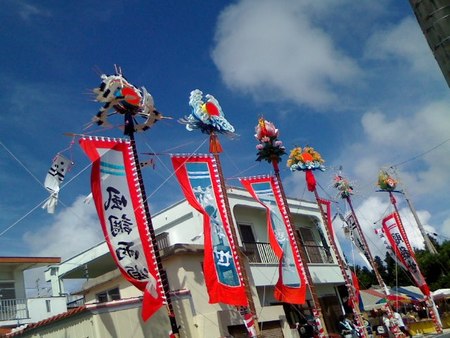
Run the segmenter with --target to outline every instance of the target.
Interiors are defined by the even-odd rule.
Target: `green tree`
[[[359,283],[361,289],[367,289],[371,287],[372,285],[376,285],[377,283],[376,277],[374,272],[366,267],[367,266],[361,267],[357,265],[355,268],[355,270]]]
[[[384,281],[387,285],[391,287],[395,286],[414,285],[414,283],[410,276],[404,271],[388,253],[386,253],[385,261],[386,265],[386,277]]]
[[[419,266],[431,290],[435,290],[441,288],[447,288],[450,283],[450,278],[449,274],[450,268],[450,241],[445,241],[441,244],[433,243],[438,251],[438,254],[432,254],[426,250],[417,250],[415,254]]]

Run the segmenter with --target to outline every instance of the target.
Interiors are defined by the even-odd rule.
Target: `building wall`
[[[141,321],[140,303],[136,307],[108,311],[88,312],[55,322],[53,324],[33,330],[24,333],[21,337],[34,338],[59,338],[63,337],[68,338],[153,338],[168,337],[170,327],[167,315],[165,309],[162,309],[146,322]]]
[[[85,285],[89,288],[87,290],[83,291],[85,299],[85,303],[89,304],[92,303],[96,303],[97,301],[96,295],[101,292],[102,292],[116,288],[119,288],[120,294],[120,298],[124,299],[142,296],[142,292],[122,277],[120,273],[115,273],[115,276],[105,281],[100,277],[96,280],[92,280],[90,285]]]
[[[157,214],[151,219],[157,234],[167,232],[169,245],[190,244],[168,256],[164,256],[163,265],[167,272],[171,290],[188,290],[188,292],[173,295],[172,300],[177,322],[181,327],[181,337],[210,338],[226,336],[230,326],[243,325],[242,318],[234,307],[223,304],[210,304],[202,269],[203,251],[195,248],[195,244],[203,245],[203,217],[185,201]],[[278,322],[285,337],[296,337],[296,333],[288,326],[283,307],[279,305],[270,305],[277,302],[273,299],[273,287],[277,278],[277,264],[253,264],[247,267],[254,301],[259,323]],[[241,190],[231,189],[229,193],[230,205],[234,214],[233,219],[234,224],[242,223],[251,224],[257,241],[268,242],[267,234],[265,209]],[[128,328],[126,337],[130,337],[130,330],[140,330],[133,326],[140,324],[144,333],[149,324],[139,322],[140,314],[136,308],[135,312],[128,312],[131,310],[112,311],[93,317],[90,322],[97,336],[102,337],[121,337],[123,327]],[[85,298],[88,303],[96,302],[95,294],[119,286],[121,298],[140,296],[141,292],[126,281],[116,270],[112,275],[106,274],[92,281],[85,293]],[[333,285],[344,282],[336,264],[311,264],[310,269],[312,277],[316,285],[319,296],[333,293]],[[317,225],[323,227],[317,207],[314,203],[302,201],[293,201],[291,209],[295,224],[315,229]],[[154,320],[163,317],[167,320],[167,315],[163,309],[150,319],[154,326],[154,330],[167,330],[169,324],[163,320]],[[151,332],[145,337],[153,337]],[[79,325],[90,326],[84,322]],[[136,333],[135,337],[140,337],[140,333]],[[235,232],[239,234],[237,227]]]
[[[27,303],[28,307],[29,315],[32,321],[33,322],[37,322],[55,315],[63,313],[67,311],[66,297],[44,297],[42,298],[31,298],[27,299]]]

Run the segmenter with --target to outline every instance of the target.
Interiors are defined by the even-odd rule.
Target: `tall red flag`
[[[260,177],[240,178],[241,183],[256,200],[266,208],[267,212],[267,223],[269,239],[273,250],[279,259],[279,278],[275,288],[275,298],[280,301],[288,303],[299,304],[304,304],[306,297],[306,288],[307,282],[303,264],[301,260],[299,251],[294,234],[294,229],[290,221],[277,181],[272,176],[258,176]]]
[[[148,222],[136,171],[136,166],[132,148],[129,140],[105,138],[80,138],[80,145],[92,162],[91,183],[91,190],[102,229],[111,254],[118,268],[126,279],[144,293],[142,316],[145,321],[149,318],[163,305],[167,303],[158,269],[153,247],[148,230]]]
[[[231,233],[230,223],[225,206],[223,193],[221,187],[221,181],[215,160],[211,155],[199,155],[193,156],[173,155],[172,160],[176,175],[189,204],[203,215],[204,241],[204,275],[210,303],[221,303],[239,306],[247,306],[248,304],[241,268],[239,264],[237,249]]]

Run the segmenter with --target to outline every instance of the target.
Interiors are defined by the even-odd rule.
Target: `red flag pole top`
[[[304,171],[306,179],[307,187],[310,192],[314,192],[316,189],[316,181],[313,172],[314,170],[318,170],[325,171],[325,167],[323,165],[324,161],[321,156],[314,148],[306,145],[303,149],[301,147],[297,147],[292,150],[289,157],[287,164],[291,171]]]
[[[358,327],[358,331],[364,336],[367,336],[367,333],[362,316],[359,310],[358,302],[351,278],[347,273],[346,266],[343,259],[340,255],[338,250],[336,241],[332,232],[332,228],[330,210],[324,210],[322,206],[328,206],[327,209],[329,208],[330,202],[324,200],[319,197],[316,187],[316,181],[313,172],[315,170],[325,171],[324,161],[321,156],[313,147],[305,146],[304,148],[298,147],[294,148],[291,152],[287,164],[291,171],[304,171],[306,175],[306,181],[308,190],[314,193],[325,227],[325,232],[332,247],[335,253],[337,261],[339,266],[347,288],[352,306],[353,313]]]
[[[257,155],[257,161],[266,161],[272,164],[274,169],[275,175],[280,192],[286,212],[290,224],[294,224],[282,183],[282,182],[279,170],[279,164],[281,161],[281,156],[286,154],[286,150],[282,142],[278,139],[279,131],[272,122],[270,122],[261,117],[258,122],[258,124],[255,128],[255,137],[260,143],[256,145]],[[327,333],[325,326],[321,323],[324,323],[323,316],[318,297],[313,282],[312,277],[306,265],[307,258],[300,240],[296,231],[292,231],[295,238],[295,245],[297,246],[301,261],[305,267],[303,270],[311,296],[313,300],[313,308],[312,310],[318,334],[318,337],[325,337]]]

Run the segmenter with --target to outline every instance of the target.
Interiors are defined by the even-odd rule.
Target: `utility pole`
[[[419,229],[424,239],[424,242],[426,247],[431,254],[438,254],[438,253],[435,247],[431,241],[422,224],[418,216],[416,211],[411,202],[405,190],[403,190],[402,193],[413,215]]]

